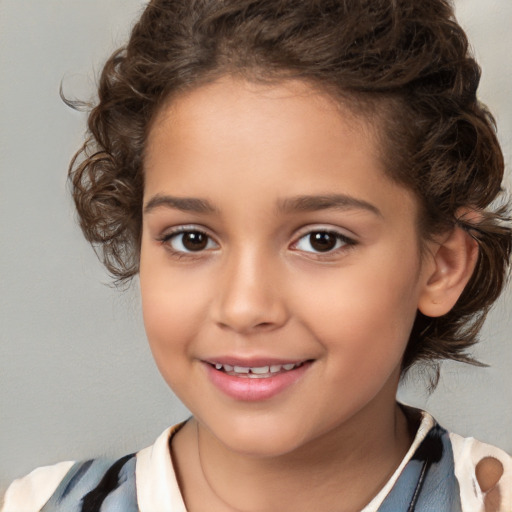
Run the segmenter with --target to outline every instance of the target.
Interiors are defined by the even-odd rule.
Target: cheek
[[[198,327],[197,295],[189,296],[185,293],[176,293],[159,283],[153,287],[149,286],[141,280],[142,307],[145,327],[150,342],[165,343],[172,344],[188,338],[187,334]]]
[[[296,304],[303,312],[304,321],[329,351],[335,351],[355,362],[359,357],[362,364],[370,360],[393,360],[400,359],[407,343],[417,310],[418,293],[417,289],[418,267],[414,261],[405,262],[395,254],[381,255],[378,259],[369,253],[367,260],[341,269],[337,273],[317,274],[314,279],[305,282],[295,291],[294,296],[303,298],[304,304]]]
[[[191,340],[200,326],[202,313],[200,289],[182,275],[171,272],[169,266],[142,252],[140,270],[140,286],[144,324],[148,340],[156,362],[162,371],[166,374],[166,367],[180,360],[181,356],[186,355]]]

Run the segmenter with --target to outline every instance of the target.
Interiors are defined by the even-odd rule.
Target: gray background
[[[142,5],[142,0],[0,0],[0,488],[0,492],[10,480],[39,465],[106,454],[124,454],[149,444],[167,426],[185,417],[187,413],[168,389],[156,370],[147,346],[140,316],[137,282],[125,293],[106,286],[109,280],[76,226],[73,209],[66,188],[66,169],[70,157],[81,144],[86,117],[65,107],[58,95],[61,79],[66,92],[82,98],[91,97],[102,62],[114,48],[121,44]],[[494,443],[512,452],[512,321],[512,296],[510,289],[493,311],[475,355],[492,366],[485,370],[457,364],[444,364],[439,388],[430,396],[425,392],[426,380],[419,371],[411,375],[399,393],[406,402],[428,409],[449,429]],[[512,152],[512,60],[510,56],[512,11],[511,0],[457,0],[457,15],[468,33],[484,71],[480,95],[496,115],[509,169]]]

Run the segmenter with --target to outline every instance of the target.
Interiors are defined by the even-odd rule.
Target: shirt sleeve
[[[66,461],[54,465],[41,467],[34,470],[24,477],[13,481],[6,491],[0,512],[39,512],[54,492],[62,480],[74,463],[73,461]]]

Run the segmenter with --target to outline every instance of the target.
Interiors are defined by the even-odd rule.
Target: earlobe
[[[422,292],[419,299],[418,308],[424,315],[431,317],[439,317],[449,312],[454,306],[472,275],[478,258],[478,244],[470,235],[470,234],[459,226],[455,226],[452,230],[435,243],[432,248],[431,261]]]

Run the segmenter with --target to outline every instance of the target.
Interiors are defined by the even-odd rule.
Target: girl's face
[[[368,125],[301,82],[264,86],[225,78],[179,97],[162,109],[149,135],[145,166],[145,185],[140,277],[145,325],[151,348],[163,377],[203,426],[226,447],[242,453],[268,456],[287,453],[326,434],[355,425],[364,412],[377,415],[393,407],[402,358],[428,275],[428,261],[420,260],[416,202],[412,194],[385,176],[378,155],[378,147]]]

